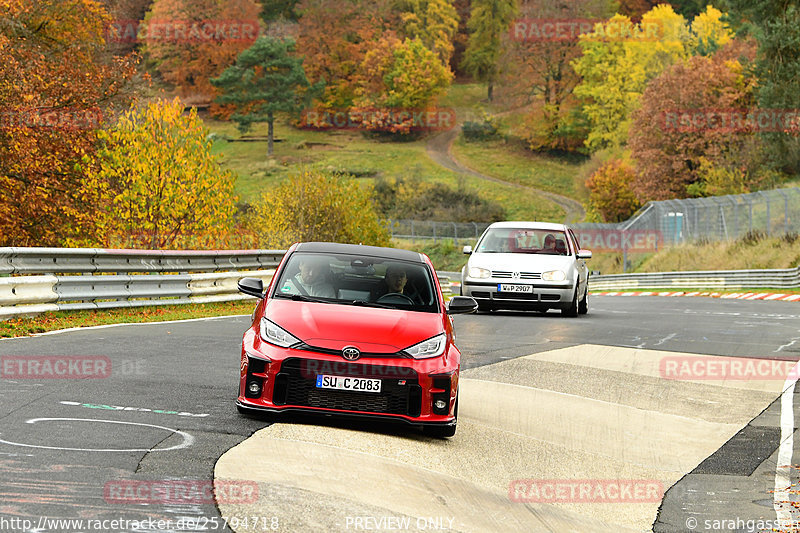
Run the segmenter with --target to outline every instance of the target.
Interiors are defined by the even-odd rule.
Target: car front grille
[[[541,279],[542,276],[541,273],[531,272],[519,272],[519,279],[534,280]],[[491,271],[492,278],[507,279],[513,279],[513,272],[509,271]]]
[[[369,413],[396,414],[419,416],[421,408],[421,389],[416,371],[403,367],[396,367],[350,363],[334,364],[324,361],[317,361],[295,358],[291,358],[284,361],[276,378],[272,402],[278,405],[288,405],[345,410]],[[316,373],[311,369],[322,369],[318,372],[330,375],[338,375],[382,379],[381,393],[324,389],[316,388]]]

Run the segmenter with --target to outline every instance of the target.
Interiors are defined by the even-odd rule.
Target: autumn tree
[[[386,108],[425,109],[435,103],[436,98],[446,90],[452,78],[452,74],[446,66],[439,61],[435,53],[430,50],[418,39],[400,41],[390,38],[383,40],[370,52],[366,56],[361,69],[364,73],[363,84],[357,92],[356,106]]]
[[[347,176],[314,170],[304,170],[297,173],[271,190],[263,194],[259,201],[254,204],[249,226],[261,236],[260,246],[264,248],[285,248],[297,241],[324,241],[384,246],[390,243],[389,232],[376,213],[371,193],[371,186],[363,185]]]
[[[450,0],[397,0],[397,5],[401,15],[403,34],[410,39],[419,39],[425,47],[434,52],[445,66],[449,68],[449,62],[454,50],[453,39],[458,28],[459,18],[457,11]]]
[[[151,9],[145,17],[138,37],[144,42],[143,49],[147,57],[164,80],[176,86],[180,95],[197,103],[206,103],[213,100],[215,91],[209,80],[220,75],[225,68],[234,62],[239,53],[251,46],[258,36],[260,5],[252,0],[155,0]]]
[[[627,138],[631,114],[638,108],[640,98],[649,81],[673,64],[688,57],[689,32],[684,18],[667,5],[659,5],[643,15],[640,23],[633,23],[628,17],[616,15],[606,22],[596,25],[593,33],[581,36],[582,55],[573,62],[574,69],[583,79],[575,88],[575,94],[585,100],[583,107],[591,126],[586,145],[590,150],[595,151],[602,148],[623,146]]]
[[[193,109],[187,116],[183,114],[184,105],[177,99],[171,102],[159,101],[126,112],[112,129],[101,133],[102,148],[97,152],[98,178],[110,185],[110,208],[108,212],[109,241],[120,238],[130,246],[154,249],[183,247],[188,244],[210,246],[227,233],[234,209],[234,174],[221,168],[217,157],[212,155],[208,131]]]
[[[637,172],[632,188],[641,202],[687,197],[690,193],[688,187],[703,180],[701,161],[706,160],[706,174],[710,165],[730,169],[745,169],[752,173],[751,179],[756,180],[757,169],[753,168],[752,159],[757,139],[750,131],[741,128],[732,113],[752,108],[754,80],[748,76],[740,62],[727,60],[722,54],[718,57],[694,56],[686,62],[677,63],[652,81],[643,95],[641,108],[635,113],[628,143]]]
[[[601,214],[605,222],[619,222],[627,219],[634,214],[641,205],[631,189],[631,185],[635,178],[635,171],[624,159],[612,159],[602,166],[587,179],[586,186],[590,193],[590,207]]]
[[[253,46],[240,54],[234,65],[226,69],[220,77],[212,80],[213,85],[219,88],[221,93],[217,98],[217,102],[231,106],[235,110],[230,119],[235,121],[242,132],[248,132],[254,122],[268,122],[268,157],[273,155],[273,145],[275,112],[298,112],[306,105],[312,96],[321,90],[321,83],[311,88],[302,66],[303,60],[292,56],[295,48],[295,41],[263,37],[257,40]]]
[[[504,34],[497,91],[510,107],[525,107],[525,124],[516,133],[526,140],[532,150],[556,150],[573,151],[581,148],[586,135],[583,116],[573,93],[581,79],[570,64],[582,54],[579,39],[581,32],[591,29],[591,19],[605,19],[613,13],[611,3],[604,0],[576,0],[564,3],[555,3],[544,0],[526,0],[521,2],[518,15]],[[556,21],[581,24],[567,27],[566,31],[558,34],[548,32],[546,23]]]
[[[103,230],[101,222],[103,184],[84,175],[78,164],[95,150],[96,130],[102,126],[103,116],[113,113],[113,105],[135,70],[130,58],[106,59],[104,32],[110,16],[99,3],[88,0],[0,0],[0,58],[0,213],[0,246],[43,246],[96,245]]]
[[[690,41],[695,54],[710,55],[730,42],[735,35],[725,20],[722,12],[709,5],[706,10],[696,16],[691,23],[691,30]]]
[[[471,13],[467,27],[470,32],[469,38],[462,66],[473,78],[487,84],[487,97],[490,102],[493,98],[493,89],[498,70],[498,63],[502,49],[503,38],[507,33],[512,21],[518,12],[518,0],[473,0],[471,9]]]
[[[399,16],[392,9],[391,0],[301,0],[296,9],[300,16],[298,21],[297,54],[304,58],[305,71],[311,83],[325,82],[324,93],[318,98],[323,108],[341,110],[348,109],[353,105],[357,88],[363,84],[360,68],[367,54],[382,37],[397,36],[393,29],[400,26]]]

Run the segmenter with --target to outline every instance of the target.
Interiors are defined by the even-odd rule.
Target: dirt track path
[[[432,137],[427,142],[426,149],[428,156],[436,163],[452,171],[471,175],[486,180],[530,191],[545,197],[559,206],[565,211],[565,222],[581,222],[585,217],[586,213],[581,203],[573,199],[550,192],[508,181],[481,173],[456,160],[452,154],[452,146],[461,131],[461,125]]]

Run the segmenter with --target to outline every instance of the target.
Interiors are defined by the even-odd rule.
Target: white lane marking
[[[790,342],[781,346],[780,347],[773,351],[773,353],[776,353],[781,351],[791,346],[799,340],[800,340],[800,338],[793,338]]]
[[[139,452],[162,451],[171,451],[186,448],[193,445],[195,439],[193,436],[185,432],[162,426],[151,424],[129,422],[98,419],[70,418],[39,418],[26,420],[26,423],[31,424],[44,421],[67,421],[94,422],[137,426],[157,428],[166,431],[179,435],[183,438],[183,442],[177,445],[168,448],[124,449],[104,449],[82,448],[57,447],[27,444],[14,442],[0,439],[0,443],[24,447],[68,451],[110,452]]]
[[[83,331],[128,326],[156,325],[173,324],[198,321],[207,321],[231,318],[250,317],[251,315],[248,314],[244,315],[229,315],[213,317],[207,317],[191,319],[186,319],[170,321],[146,322],[122,323],[99,325],[95,326],[77,327],[63,329],[40,333],[33,334],[23,337],[16,337],[0,338],[0,341],[53,335],[70,332],[79,331]]]
[[[781,436],[776,468],[773,505],[780,527],[792,528],[796,522],[792,515],[794,508],[790,500],[790,491],[792,484],[790,478],[793,468],[792,464],[794,425],[793,396],[797,380],[797,373],[800,368],[799,360],[792,369],[784,384],[784,391],[781,396],[781,414],[780,418]]]
[[[657,342],[656,342],[654,346],[658,346],[671,339],[677,336],[677,333],[672,333],[667,336],[661,339]]]

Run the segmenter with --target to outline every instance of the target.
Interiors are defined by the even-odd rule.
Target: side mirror
[[[470,255],[471,255],[473,251],[471,246],[467,245],[466,244],[463,248],[463,254]]]
[[[239,280],[237,285],[239,291],[245,294],[256,297],[260,299],[264,297],[263,292],[264,292],[263,283],[261,279],[249,277],[246,277]]]
[[[580,259],[591,259],[592,257],[592,253],[590,250],[580,249],[577,253],[577,258]]]
[[[456,314],[462,314],[475,312],[478,308],[478,303],[474,298],[466,296],[454,296],[450,301],[447,310],[447,314],[451,315]]]

